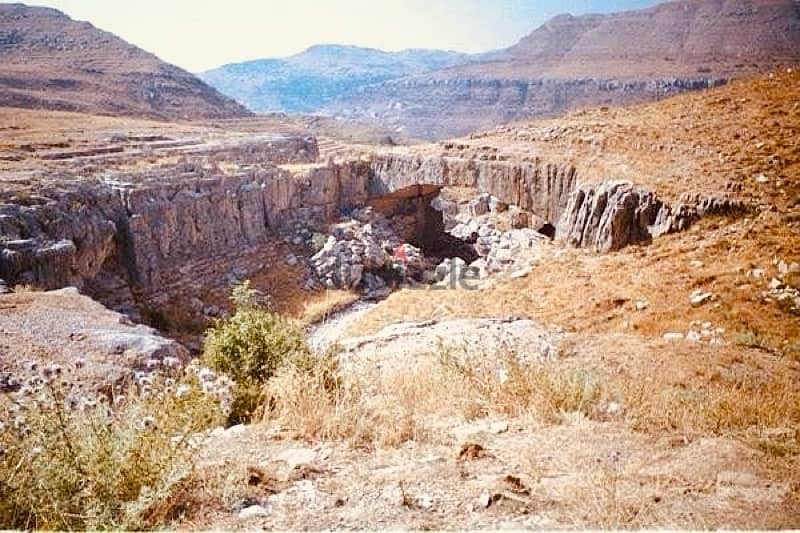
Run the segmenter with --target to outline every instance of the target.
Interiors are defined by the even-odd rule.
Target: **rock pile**
[[[395,274],[416,278],[424,271],[424,261],[421,250],[407,243],[401,242],[393,230],[390,221],[382,215],[373,211],[370,207],[354,210],[351,219],[332,226],[328,238],[320,250],[312,256],[311,263],[315,274],[326,287],[339,289],[361,287],[372,296],[386,292],[386,283],[383,277]]]
[[[795,313],[800,313],[800,291],[796,286],[796,281],[793,286],[790,280],[800,278],[800,263],[795,262],[788,264],[783,260],[777,258],[775,261],[776,273],[767,284],[767,289],[762,292],[762,297],[768,300],[772,299],[787,307]]]
[[[523,249],[531,248],[538,242],[545,242],[549,240],[546,236],[530,228],[521,228],[504,231],[498,228],[496,224],[484,216],[472,218],[467,215],[458,215],[460,222],[450,232],[453,236],[468,241],[477,236],[474,247],[479,257],[469,265],[482,278],[493,273],[505,272],[515,269],[518,265],[518,252]],[[442,263],[437,270],[437,275],[441,271],[445,276],[449,275],[454,267],[459,267],[458,261],[450,260]],[[486,200],[489,204],[492,200],[487,195]]]

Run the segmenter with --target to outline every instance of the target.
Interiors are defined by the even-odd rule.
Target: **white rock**
[[[645,300],[640,300],[635,303],[635,305],[636,309],[640,311],[646,310],[649,305],[649,302]]]
[[[692,306],[700,306],[709,301],[713,297],[713,293],[703,291],[699,289],[692,292],[689,297],[689,300]]]
[[[485,490],[481,492],[481,493],[478,499],[478,506],[483,508],[487,508],[491,505],[492,501],[491,494]]]
[[[251,518],[268,516],[270,513],[269,509],[261,505],[253,505],[244,508],[239,512],[238,517],[241,519],[249,519]]]
[[[664,340],[673,341],[679,340],[683,340],[685,336],[681,333],[675,332],[668,332],[663,335]]]
[[[300,449],[292,449],[286,450],[278,455],[277,455],[276,459],[280,461],[286,462],[289,467],[293,469],[305,465],[315,462],[316,454],[312,449]]]
[[[431,509],[433,506],[433,497],[427,494],[423,494],[417,497],[417,504],[420,508],[425,509]]]
[[[497,434],[505,433],[509,431],[509,426],[508,422],[503,421],[499,421],[491,424],[489,428],[490,433]]]
[[[526,277],[530,274],[532,270],[531,267],[526,267],[521,269],[513,271],[510,276],[513,279],[517,279]]]

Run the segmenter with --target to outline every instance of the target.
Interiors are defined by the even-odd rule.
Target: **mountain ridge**
[[[250,115],[248,110],[184,70],[161,60],[157,56],[87,22],[74,20],[57,9],[18,4],[0,4],[0,54],[4,58],[0,65],[0,105],[4,106],[87,112],[91,113],[136,116],[161,119],[232,118]]]
[[[218,89],[242,102],[255,111],[270,112],[311,112],[359,87],[401,77],[425,72],[470,61],[473,56],[456,51],[415,48],[393,52],[353,45],[331,44],[317,44],[291,56],[279,58],[263,58],[228,64],[199,73],[199,77]]]
[[[345,118],[370,117],[411,135],[431,139],[454,136],[514,120],[559,114],[576,107],[633,103],[659,98],[685,90],[706,88],[785,65],[800,64],[800,3],[796,0],[676,0],[640,10],[578,16],[562,15],[552,18],[511,47],[485,56],[485,60],[361,87],[347,98],[338,99],[318,112]]]

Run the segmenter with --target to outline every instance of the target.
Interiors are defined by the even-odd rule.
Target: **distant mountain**
[[[341,45],[316,45],[296,55],[279,59],[262,59],[227,65],[201,73],[199,77],[222,92],[242,102],[254,111],[313,112],[335,99],[351,94],[360,87],[388,80],[468,63],[474,56],[450,51],[411,49],[398,52],[387,52],[376,49]]]
[[[460,65],[357,87],[316,112],[341,117],[369,117],[418,137],[437,138],[458,135],[512,120],[561,113],[573,107],[627,103],[664,97],[679,91],[704,88],[783,65],[800,64],[800,0],[679,0],[636,11],[584,16],[561,15],[551,19],[510,48],[485,55]]]
[[[251,114],[244,107],[212,88],[190,73],[162,61],[155,56],[85,22],[75,21],[57,10],[20,4],[0,4],[0,106],[50,109],[121,115],[131,115],[165,119],[230,118]]]
[[[560,15],[550,20],[514,45],[496,55],[493,60],[450,70],[448,75],[456,77],[466,74],[493,77],[497,74],[556,78],[575,78],[581,76],[596,76],[600,73],[613,77],[685,76],[700,73],[726,77],[740,73],[743,63],[754,69],[800,60],[800,0],[678,0],[657,5],[647,9],[609,14],[580,16]]]

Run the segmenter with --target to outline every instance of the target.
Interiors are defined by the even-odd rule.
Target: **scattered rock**
[[[776,278],[772,278],[768,285],[769,289],[773,290],[777,290],[782,288],[784,283],[780,280]]]
[[[480,216],[485,214],[490,211],[489,194],[483,194],[480,196],[470,201],[468,205],[468,211],[471,216]]]
[[[290,449],[283,452],[276,457],[276,460],[285,462],[289,467],[293,469],[313,463],[316,458],[316,454],[313,450],[301,448],[302,449]]]
[[[434,502],[432,496],[427,494],[423,494],[416,497],[416,503],[419,508],[429,510],[433,508]]]
[[[238,514],[238,518],[245,520],[258,517],[264,517],[270,515],[270,510],[262,505],[252,505],[242,509]]]
[[[691,305],[697,307],[702,305],[709,301],[713,296],[712,292],[708,292],[697,289],[690,294],[689,299]]]
[[[483,490],[478,498],[478,504],[479,508],[488,508],[494,503],[500,500],[503,496],[498,493],[490,493],[488,490]]]

